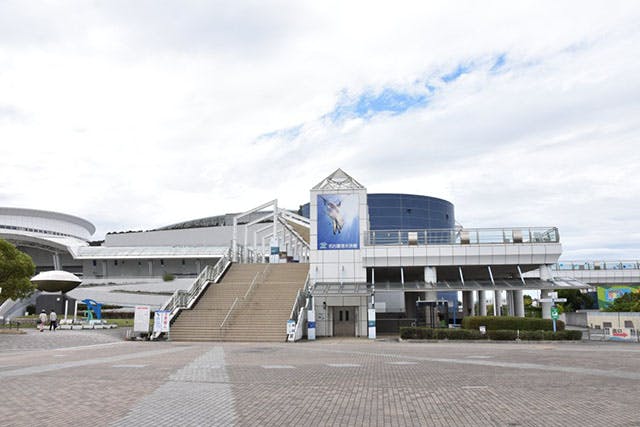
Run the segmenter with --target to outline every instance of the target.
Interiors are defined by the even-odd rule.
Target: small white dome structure
[[[77,287],[81,283],[81,279],[71,273],[65,271],[55,270],[53,271],[48,271],[40,273],[31,279],[31,282],[35,284],[39,290],[47,292],[61,292],[65,293]]]

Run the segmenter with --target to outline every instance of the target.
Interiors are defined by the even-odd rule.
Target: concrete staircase
[[[284,341],[286,337],[286,324],[298,290],[303,287],[309,268],[308,264],[233,264],[220,282],[216,284],[210,284],[193,309],[181,311],[171,326],[171,339],[179,341]],[[223,328],[219,328],[237,297],[238,301]],[[248,296],[247,292],[257,273],[258,277]]]

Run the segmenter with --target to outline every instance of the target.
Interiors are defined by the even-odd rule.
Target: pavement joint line
[[[154,391],[137,402],[126,415],[110,425],[115,426],[125,426],[149,424],[170,426],[179,425],[234,425],[236,416],[235,411],[235,405],[231,382],[225,368],[224,351],[222,347],[216,346],[169,376],[168,380]],[[210,369],[210,365],[224,368],[222,369]]]
[[[415,365],[418,363],[414,361],[398,361],[396,362],[385,362],[386,364],[391,365],[396,365],[400,366],[405,365]]]
[[[631,380],[640,380],[640,373],[584,368],[565,366],[546,365],[531,363],[523,363],[505,362],[486,360],[460,359],[434,358],[369,352],[360,351],[334,350],[326,348],[303,348],[299,348],[304,351],[319,352],[325,352],[341,354],[348,354],[370,356],[389,358],[389,357],[410,359],[419,361],[466,365],[488,366],[527,370],[536,370],[560,372],[604,377],[617,378]]]
[[[92,344],[81,346],[52,348],[51,351],[58,351],[62,352],[67,351],[83,350],[93,348],[126,344],[126,341],[113,341],[115,342],[96,344]],[[14,356],[22,354],[30,354],[40,352],[43,350],[39,349],[31,349],[27,350],[22,349],[18,350],[12,350],[0,351],[0,356]]]
[[[143,368],[147,366],[146,364],[120,364],[116,365],[112,365],[113,368]]]
[[[98,364],[109,363],[149,356],[153,356],[177,352],[187,349],[189,347],[183,347],[179,348],[172,348],[166,349],[145,351],[136,353],[131,353],[120,355],[103,357],[92,359],[59,363],[37,366],[26,367],[8,371],[0,371],[0,378],[22,376],[36,374],[77,367],[94,365]]]

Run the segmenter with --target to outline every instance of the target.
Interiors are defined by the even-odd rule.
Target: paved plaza
[[[61,426],[76,425],[109,426],[281,425],[402,426],[640,426],[640,345],[619,343],[518,343],[398,342],[394,340],[332,339],[295,343],[227,343],[123,342],[123,330],[115,331],[63,331],[0,336],[0,426]]]

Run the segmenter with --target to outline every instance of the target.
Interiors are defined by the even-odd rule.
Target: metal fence
[[[555,227],[525,227],[523,228],[476,228],[409,230],[369,230],[365,236],[365,244],[370,245],[453,245],[476,244],[507,244],[530,243],[559,243],[559,230]]]
[[[554,265],[553,269],[560,271],[575,271],[608,270],[617,270],[640,269],[640,261],[562,261]]]

